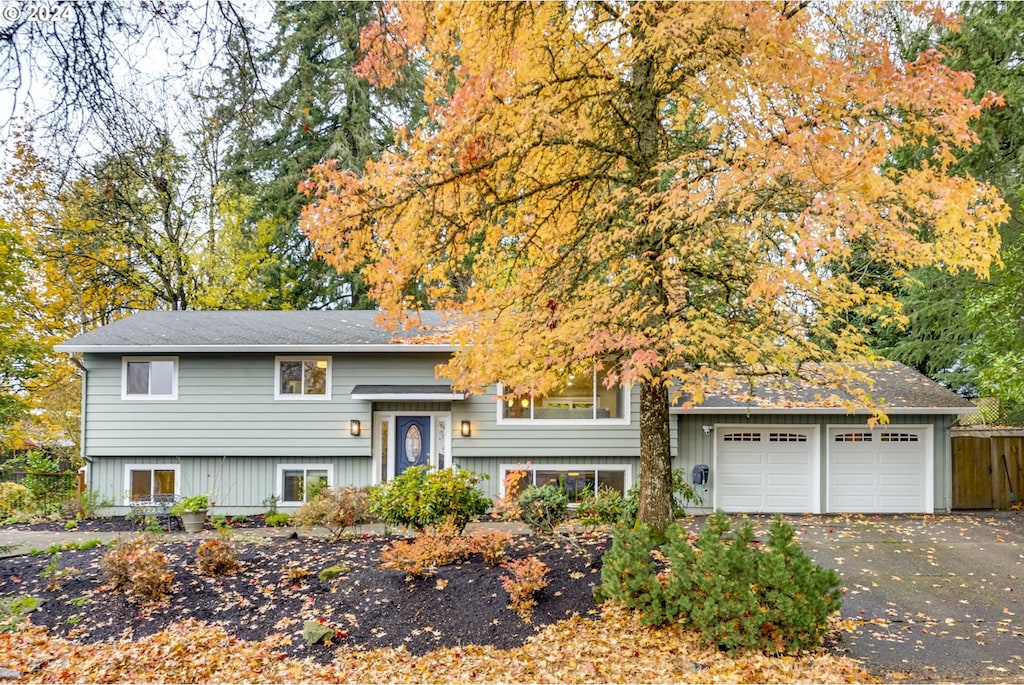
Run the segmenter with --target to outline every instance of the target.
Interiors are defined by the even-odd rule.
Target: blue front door
[[[396,428],[395,451],[396,460],[395,465],[395,476],[400,475],[406,469],[412,466],[429,464],[430,442],[430,417],[416,416],[398,416],[395,421]]]

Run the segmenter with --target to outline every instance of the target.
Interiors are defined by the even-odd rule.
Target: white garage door
[[[933,506],[929,494],[931,485],[928,464],[928,431],[924,428],[887,428],[872,431],[861,428],[832,428],[829,433],[828,506],[829,512],[874,513],[931,513]]]
[[[764,512],[801,513],[817,511],[818,474],[817,461],[818,444],[813,428],[778,426],[761,428],[745,426],[740,428],[716,427],[716,462],[712,477],[715,489],[716,507],[728,512]]]

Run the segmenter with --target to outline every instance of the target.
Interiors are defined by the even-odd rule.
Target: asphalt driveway
[[[818,516],[790,517],[805,550],[822,566],[833,568],[842,576],[844,587],[842,615],[851,631],[844,633],[839,647],[873,673],[889,681],[1024,682],[1024,512],[1011,511],[925,516]],[[758,529],[765,529],[771,517],[751,517]]]

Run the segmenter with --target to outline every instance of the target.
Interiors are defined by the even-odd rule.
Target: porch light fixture
[[[360,436],[361,432],[361,425],[360,420],[354,419],[350,421],[350,434],[356,437]]]
[[[461,425],[460,432],[463,437],[470,437],[471,433],[471,424],[469,420],[462,420]]]

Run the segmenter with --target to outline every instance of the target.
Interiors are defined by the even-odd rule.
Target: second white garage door
[[[802,513],[818,511],[819,470],[817,466],[818,442],[815,429],[811,427],[776,426],[770,427],[721,427],[716,427],[716,461],[712,477],[715,489],[715,507],[728,512],[757,512]]]
[[[829,434],[828,511],[838,513],[931,513],[934,508],[931,495],[931,470],[928,458],[930,438],[929,429],[921,427],[886,427],[873,430],[842,428],[831,428]]]

